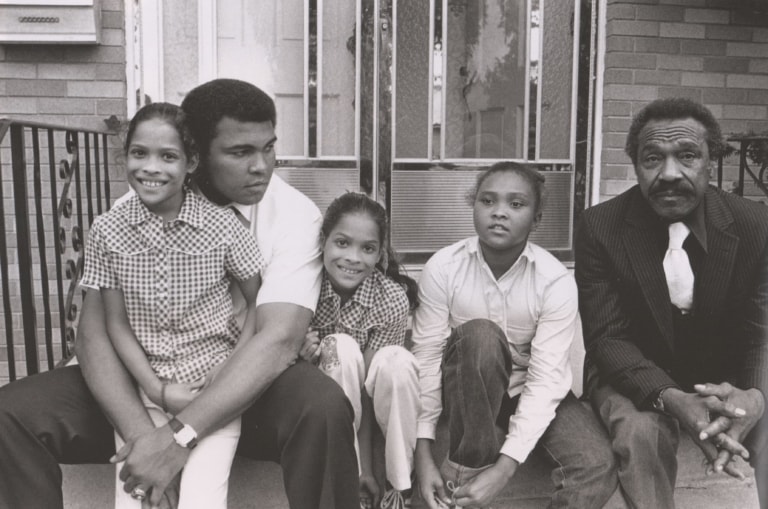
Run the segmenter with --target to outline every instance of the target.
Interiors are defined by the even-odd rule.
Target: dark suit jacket
[[[601,383],[608,383],[633,401],[638,408],[646,408],[659,388],[672,385],[691,390],[680,381],[679,358],[676,363],[673,312],[658,249],[658,235],[666,235],[666,229],[636,186],[619,196],[586,210],[579,223],[575,243],[575,275],[579,290],[580,309],[584,332],[587,367],[595,366]],[[710,187],[704,197],[707,252],[696,274],[693,309],[690,321],[693,325],[695,350],[686,366],[687,378],[694,377],[699,383],[728,381],[740,388],[758,388],[768,397],[768,207]]]

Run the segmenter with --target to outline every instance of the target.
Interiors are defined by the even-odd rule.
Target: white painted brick
[[[124,83],[115,81],[73,81],[68,83],[68,97],[87,97],[110,98],[125,97],[125,87]]]

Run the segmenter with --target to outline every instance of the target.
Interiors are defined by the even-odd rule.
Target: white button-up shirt
[[[579,327],[577,289],[572,275],[556,258],[539,246],[528,243],[519,258],[507,272],[496,280],[483,257],[477,237],[471,237],[439,250],[426,264],[420,278],[419,305],[414,314],[413,329],[413,353],[419,362],[422,410],[418,422],[417,437],[434,439],[437,422],[442,410],[441,393],[441,361],[451,330],[468,321],[481,318],[493,321],[505,332],[514,364],[507,391],[510,397],[520,395],[516,412],[510,419],[507,436],[500,452],[520,462],[526,459],[554,417],[557,406],[571,388],[572,379],[569,352]]]

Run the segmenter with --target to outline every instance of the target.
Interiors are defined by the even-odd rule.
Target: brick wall
[[[45,44],[0,44],[0,116],[79,128],[107,129],[104,120],[113,115],[125,121],[127,104],[126,99],[124,5],[123,0],[101,0],[101,41],[99,45]],[[15,217],[13,211],[12,173],[10,167],[10,136],[6,135],[0,143],[0,159],[6,234],[5,241],[8,246],[9,295],[0,295],[10,302],[17,376],[24,376],[26,372],[19,291],[18,257],[14,248],[16,244]],[[30,200],[30,225],[33,230],[32,241],[33,274],[36,300],[38,341],[41,345],[45,336],[41,287],[41,275],[33,204]],[[47,240],[46,246],[49,286],[53,293],[51,300],[54,349],[54,360],[61,358],[59,322],[52,240]],[[124,172],[120,162],[120,140],[112,135],[109,146],[111,193],[112,200],[125,192]],[[46,165],[42,177],[44,227],[47,239],[53,239],[51,193]],[[8,358],[4,309],[0,307],[0,386],[8,380]],[[75,259],[79,256],[71,248],[74,220],[63,220],[62,225],[67,233],[67,259]],[[54,139],[57,162],[66,156],[63,134]],[[42,370],[47,369],[45,347],[38,347]],[[56,193],[62,193],[63,185],[59,180]],[[33,187],[30,182],[27,189],[31,199]],[[65,295],[71,281],[64,280]],[[74,191],[70,188],[69,197],[75,202]],[[79,304],[79,292],[75,292],[75,303]],[[43,138],[43,155],[47,144]],[[28,179],[33,172],[28,167]],[[27,152],[28,163],[32,153]]]
[[[600,186],[600,201],[605,200],[622,192],[634,184],[634,171],[623,149],[631,117],[644,105],[657,98],[683,96],[702,102],[709,107],[718,119],[725,134],[768,130],[768,3],[763,0],[608,0],[607,12],[605,73],[604,77],[602,174]],[[736,178],[737,159],[731,158],[725,161],[725,188]],[[745,187],[746,195],[756,190]]]

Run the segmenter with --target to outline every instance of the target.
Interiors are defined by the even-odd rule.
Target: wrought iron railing
[[[738,155],[739,160],[738,173],[730,191],[741,196],[745,196],[745,186],[749,181],[766,197],[768,197],[768,135],[733,135],[727,141],[738,146],[733,152]],[[723,188],[723,158],[721,157],[718,164],[717,183],[718,187]],[[748,176],[750,180],[746,181]]]
[[[72,353],[75,334],[74,330],[81,294],[77,287],[83,264],[83,248],[87,231],[95,216],[107,210],[110,204],[110,161],[114,152],[108,144],[114,132],[106,130],[93,130],[0,118],[0,169],[3,175],[0,190],[0,286],[2,301],[0,325],[7,347],[0,351],[0,384],[22,376],[39,372],[43,363],[49,370]]]

